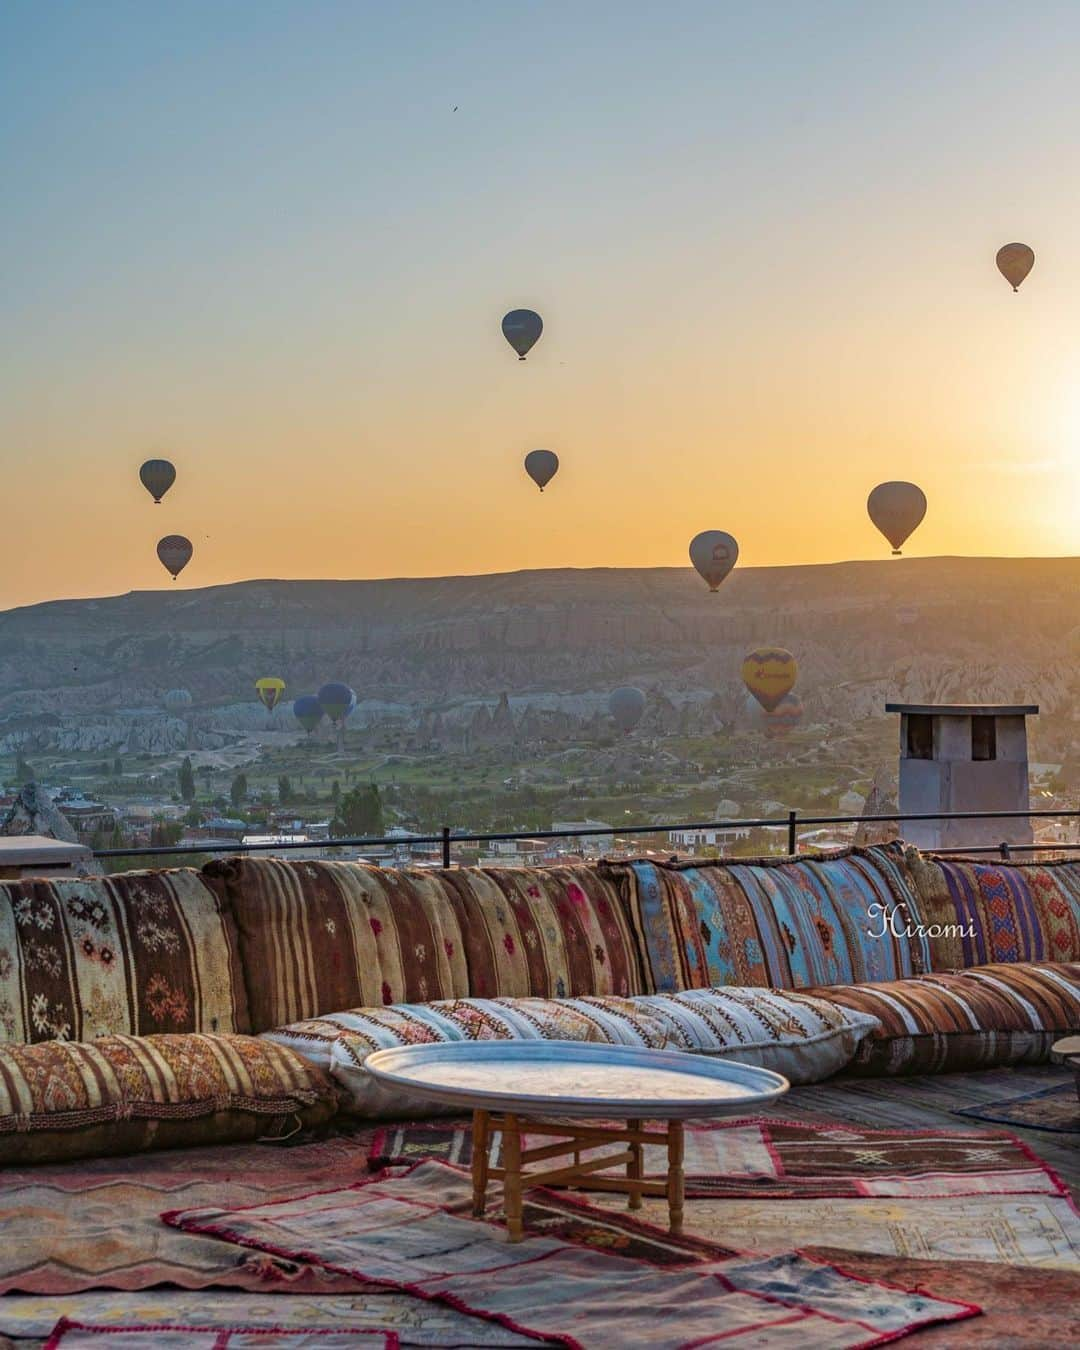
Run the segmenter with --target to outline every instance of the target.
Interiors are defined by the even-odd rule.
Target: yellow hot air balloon
[[[789,651],[776,647],[755,649],[746,656],[741,668],[742,678],[747,688],[760,705],[768,712],[772,712],[795,686],[798,670],[796,659]]]
[[[1034,251],[1026,244],[1013,242],[1004,246],[996,254],[996,264],[999,270],[1012,287],[1015,292],[1033,268],[1035,260]]]
[[[259,699],[271,714],[280,700],[286,688],[285,681],[277,677],[262,677],[255,682],[255,688]]]

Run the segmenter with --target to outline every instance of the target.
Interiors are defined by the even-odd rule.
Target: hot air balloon
[[[707,530],[696,535],[690,544],[689,555],[693,565],[709,586],[710,592],[716,592],[719,586],[735,566],[739,551],[737,541],[729,534],[720,530]]]
[[[356,696],[353,690],[343,683],[333,682],[321,686],[318,695],[318,701],[327,718],[337,727],[338,751],[344,750],[344,723],[356,706]]]
[[[640,688],[627,686],[615,689],[609,697],[608,704],[609,711],[618,728],[625,733],[630,733],[640,722],[646,706],[646,696]]]
[[[508,312],[502,320],[502,332],[508,342],[518,354],[519,360],[524,361],[528,352],[540,337],[543,329],[543,322],[539,314],[527,309],[519,309]]]
[[[997,251],[996,262],[998,269],[1016,292],[1033,267],[1035,260],[1035,253],[1028,245],[1020,243],[1009,243]]]
[[[785,735],[799,725],[803,715],[803,704],[797,694],[787,693],[773,711],[767,713],[764,718],[764,728],[766,736],[773,738]]]
[[[559,461],[557,456],[554,452],[544,449],[538,449],[530,452],[525,456],[524,463],[525,470],[529,476],[537,485],[542,493],[559,468]]]
[[[293,704],[293,714],[297,721],[309,736],[314,731],[325,715],[323,708],[318,698],[313,695],[305,695],[296,699]]]
[[[193,547],[190,541],[185,537],[177,535],[170,535],[161,539],[157,546],[157,555],[162,564],[175,580],[179,574],[187,565],[193,554]]]
[[[155,504],[160,504],[161,499],[173,484],[176,477],[176,470],[172,463],[163,459],[150,459],[143,463],[139,471],[140,482],[153,497]]]
[[[255,682],[255,687],[259,700],[271,714],[282,697],[286,686],[284,680],[277,677],[262,677]]]
[[[772,712],[795,686],[798,672],[797,662],[789,651],[777,647],[756,649],[748,654],[743,662],[741,670],[743,681],[750,693],[767,712]]]
[[[901,546],[922,521],[927,511],[927,500],[922,490],[914,484],[901,481],[892,481],[877,485],[868,496],[867,509],[873,523],[892,545],[894,556],[900,556]]]
[[[161,700],[167,711],[177,713],[191,706],[193,702],[192,694],[186,689],[182,688],[175,688],[166,692]]]

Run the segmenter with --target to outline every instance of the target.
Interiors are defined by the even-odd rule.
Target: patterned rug
[[[725,1242],[739,1248],[776,1253],[813,1246],[827,1234],[830,1244],[850,1250],[921,1260],[994,1262],[1074,1271],[1080,1267],[1080,1218],[1070,1198],[1040,1195],[1020,1196],[974,1195],[961,1200],[926,1197],[856,1199],[807,1199],[792,1203],[763,1200],[728,1199],[721,1204],[692,1198],[685,1203],[685,1229],[708,1240]],[[666,1202],[646,1197],[640,1215],[653,1223],[666,1223]],[[589,1199],[605,1209],[617,1209],[626,1204],[623,1196],[592,1195]]]
[[[168,1151],[124,1157],[23,1168],[4,1168],[0,1176],[0,1291],[57,1294],[93,1289],[141,1289],[166,1282],[188,1289],[223,1287],[255,1290],[286,1289],[300,1293],[356,1292],[355,1282],[313,1267],[228,1248],[205,1238],[165,1228],[159,1220],[162,1210],[210,1204],[245,1205],[302,1194],[366,1175],[370,1133],[290,1147],[256,1144]]]
[[[764,1343],[835,1349],[878,1345],[927,1325],[977,1315],[972,1305],[855,1278],[793,1252],[771,1257],[739,1254],[726,1245],[670,1235],[619,1214],[603,1215],[582,1200],[540,1191],[531,1192],[525,1216],[531,1233],[522,1243],[510,1244],[495,1215],[473,1220],[469,1174],[444,1163],[427,1161],[347,1187],[278,1203],[239,1209],[205,1209],[162,1216],[169,1223],[291,1259],[317,1260],[331,1269],[455,1306],[462,1311],[559,1344],[588,1348],[618,1345],[625,1350],[682,1350],[734,1332]]]
[[[955,1109],[954,1114],[991,1122],[1010,1124],[1017,1127],[1063,1133],[1080,1134],[1080,1100],[1075,1084],[1069,1082],[1035,1092],[1001,1099],[995,1102]]]
[[[772,1198],[902,1196],[961,1196],[983,1194],[1068,1194],[1063,1184],[1023,1142],[1005,1133],[954,1131],[875,1130],[836,1124],[814,1124],[757,1117],[688,1127],[685,1136],[686,1195],[701,1198]],[[370,1163],[373,1169],[430,1158],[465,1167],[471,1162],[471,1126],[459,1123],[434,1122],[394,1125],[375,1132]],[[663,1175],[667,1162],[662,1146],[645,1147],[646,1174]],[[491,1165],[500,1166],[501,1137],[496,1131],[490,1148]],[[547,1141],[526,1135],[525,1146]],[[584,1158],[602,1150],[582,1150]],[[590,1189],[587,1177],[580,1189]]]
[[[197,1350],[264,1350],[271,1345],[286,1350],[375,1350],[399,1350],[400,1343],[395,1333],[352,1328],[337,1330],[233,1327],[225,1329],[192,1325],[162,1326],[147,1328],[93,1326],[62,1319],[47,1342],[45,1350],[143,1350],[153,1350],[160,1345]]]

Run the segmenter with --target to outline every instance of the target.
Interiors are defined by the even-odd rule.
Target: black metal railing
[[[584,827],[563,829],[481,832],[458,831],[444,825],[435,833],[365,837],[289,840],[252,844],[227,840],[206,839],[184,844],[94,850],[94,856],[101,859],[154,857],[162,855],[276,853],[293,850],[336,847],[367,848],[439,846],[441,866],[451,867],[453,845],[536,840],[616,838],[690,832],[760,829],[786,830],[786,853],[791,856],[798,854],[799,830],[817,826],[912,822],[978,821],[1020,819],[1080,820],[1080,810],[1038,809],[939,813],[914,813],[894,812],[872,815],[803,815],[793,810],[784,817],[703,822]],[[1004,841],[994,845],[952,846],[933,850],[938,853],[962,855],[993,853],[1005,858],[1016,852],[1063,852],[1080,850],[1080,843],[1048,843],[1014,844]]]

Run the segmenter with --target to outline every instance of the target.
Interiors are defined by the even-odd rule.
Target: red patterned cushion
[[[957,1071],[1044,1062],[1055,1039],[1080,1029],[1080,963],[1012,964],[991,964],[953,974],[935,974],[875,985],[821,987],[808,992],[879,1020],[879,1028],[861,1043],[850,1070],[866,1074],[913,1074]]]
[[[195,869],[131,872],[105,877],[24,880],[0,884],[0,1043],[91,1039],[102,1035],[198,1032],[245,1032],[250,1029],[245,988],[240,969],[236,928],[223,898]]]
[[[336,1092],[323,1072],[284,1046],[246,1036],[199,1035],[142,1037],[110,1036],[88,1043],[55,1042],[0,1047],[0,1164],[43,1162],[161,1148],[281,1136],[328,1121],[337,1108]]]
[[[427,1001],[469,994],[461,930],[434,872],[385,869],[343,862],[238,857],[210,862],[203,871],[226,885],[236,919],[254,1032],[356,1006]]]
[[[626,996],[643,992],[637,944],[620,901],[617,886],[593,866],[579,865],[544,868],[453,869],[437,874],[456,915],[465,946],[470,994],[475,997],[523,997]]]
[[[1069,861],[1031,862],[988,862],[924,855],[910,848],[908,862],[918,890],[921,914],[928,928],[932,970],[950,970],[994,962],[1080,961],[1080,863]]]

